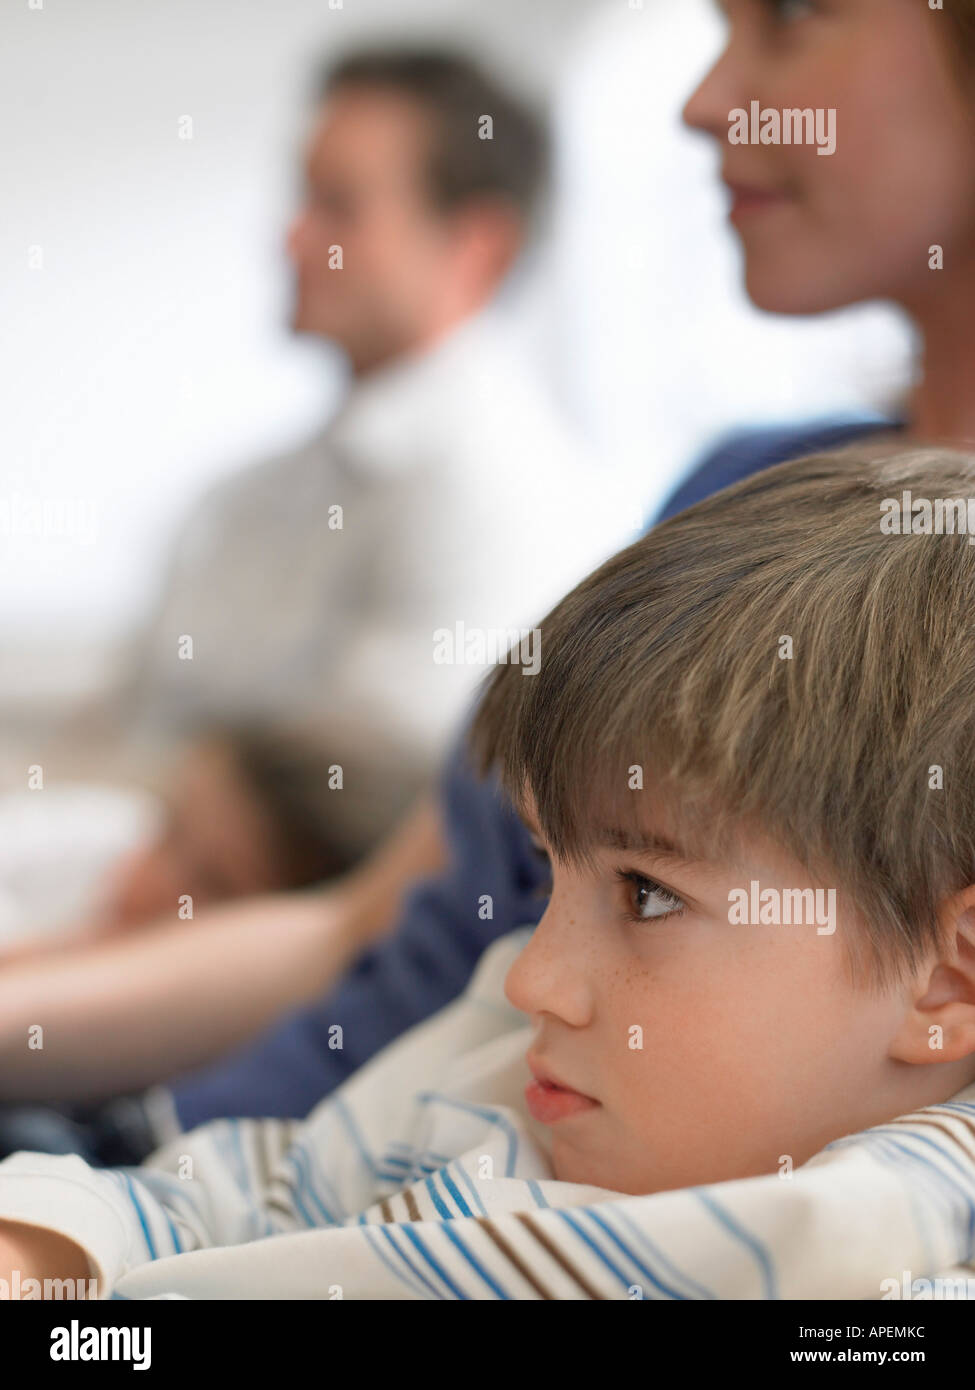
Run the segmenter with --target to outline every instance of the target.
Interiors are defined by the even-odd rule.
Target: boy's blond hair
[[[541,671],[529,678],[514,664],[492,671],[471,734],[482,770],[495,763],[516,802],[529,790],[546,840],[559,858],[586,858],[605,825],[638,828],[658,811],[687,849],[732,852],[739,831],[759,827],[824,883],[847,889],[866,926],[848,944],[854,976],[867,954],[874,983],[894,981],[938,943],[938,908],[945,896],[975,881],[975,548],[966,534],[890,534],[891,501],[975,498],[975,460],[949,451],[899,452],[860,447],[793,462],[758,474],[661,525],[589,576],[542,621]]]

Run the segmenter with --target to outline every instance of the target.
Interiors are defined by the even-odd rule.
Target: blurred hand
[[[90,1278],[88,1260],[79,1246],[67,1237],[52,1231],[15,1222],[0,1222],[0,1280],[5,1280],[9,1289],[14,1283],[15,1270],[21,1290],[27,1280],[86,1280]]]

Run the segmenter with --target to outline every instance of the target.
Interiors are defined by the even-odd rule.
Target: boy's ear
[[[889,1051],[893,1059],[914,1064],[956,1062],[975,1056],[975,885],[971,885],[946,901],[939,916],[944,945],[935,961],[914,982],[909,1007]]]

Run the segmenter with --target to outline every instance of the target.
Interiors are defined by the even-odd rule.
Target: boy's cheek
[[[626,1191],[637,1184],[678,1186],[774,1170],[781,1154],[788,1153],[799,1163],[821,1147],[819,1130],[839,1090],[859,1074],[868,1085],[872,1054],[863,1045],[864,1034],[878,1024],[848,977],[841,945],[843,925],[837,917],[835,934],[819,936],[815,926],[760,928],[727,928],[713,938],[711,953],[687,952],[681,971],[655,970],[648,988],[632,988],[617,998],[601,1043],[603,1086],[598,1124],[613,1155],[615,1178],[605,1185]]]
[[[609,1086],[618,1113],[627,1117],[636,1130],[655,1129],[662,1123],[699,1123],[702,1112],[723,1112],[727,1105],[732,1123],[760,1087],[763,1093],[760,1111],[782,1100],[788,1113],[788,1095],[816,1085],[823,1072],[823,1052],[834,1052],[834,1070],[842,1073],[842,1000],[814,990],[805,996],[794,980],[770,973],[758,982],[729,976],[720,986],[713,981],[675,997],[619,1013],[605,1057]]]

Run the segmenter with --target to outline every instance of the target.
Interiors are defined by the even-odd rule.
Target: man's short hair
[[[430,200],[440,209],[448,212],[471,200],[485,197],[503,199],[515,207],[528,223],[535,217],[543,200],[549,168],[549,139],[545,119],[525,101],[515,96],[469,57],[447,50],[383,47],[354,51],[324,68],[317,93],[323,99],[343,87],[379,88],[405,95],[425,107],[431,118],[434,139],[428,166]],[[482,138],[479,133],[483,116],[492,117],[492,139]]]
[[[674,517],[604,564],[565,598],[542,623],[539,674],[527,678],[516,663],[492,671],[471,732],[483,769],[496,764],[516,804],[530,793],[541,830],[557,858],[586,860],[607,825],[637,832],[658,811],[680,844],[709,858],[736,845],[747,826],[761,830],[824,882],[846,889],[866,927],[846,938],[854,974],[889,983],[940,945],[939,906],[975,878],[975,459],[949,450],[901,452],[877,444],[792,462],[755,475]],[[872,958],[873,969],[859,971],[861,952]]]

